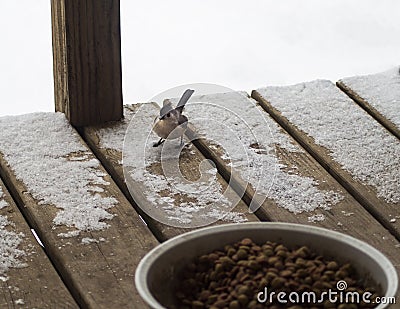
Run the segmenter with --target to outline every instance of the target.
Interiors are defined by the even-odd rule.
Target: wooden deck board
[[[6,281],[1,280],[1,289],[0,308],[13,308],[21,306],[25,308],[78,308],[78,306],[39,244],[35,239],[29,227],[1,180],[0,181],[0,186],[3,196],[0,200],[5,201],[8,205],[0,210],[0,215],[6,217],[10,224],[6,229],[17,234],[23,233],[22,242],[18,249],[25,251],[25,256],[21,257],[21,263],[27,264],[21,268],[11,268],[4,274],[0,274],[4,277],[8,277]]]
[[[6,197],[15,211],[9,212],[6,208],[0,209],[0,214],[5,213],[15,225],[15,230],[26,233],[24,245],[32,243],[42,255],[36,259],[34,255],[29,255],[28,268],[12,269],[7,273],[11,279],[2,283],[2,295],[0,306],[17,307],[16,301],[26,307],[52,307],[57,306],[95,308],[148,308],[137,293],[134,284],[134,271],[141,258],[160,241],[166,240],[189,230],[160,223],[147,215],[136,204],[151,206],[151,201],[145,194],[146,188],[139,179],[136,184],[133,200],[125,182],[122,164],[122,144],[130,118],[141,104],[126,107],[130,115],[123,120],[99,126],[81,128],[80,132],[87,144],[79,136],[73,129],[63,132],[66,143],[76,139],[83,148],[85,160],[101,162],[95,169],[108,184],[101,187],[100,196],[114,198],[118,201],[112,208],[106,210],[115,217],[103,220],[110,226],[103,230],[81,231],[79,236],[66,238],[57,234],[61,232],[70,232],[75,229],[57,225],[53,220],[60,211],[55,204],[43,204],[43,199],[34,197],[35,193],[24,181],[28,176],[15,169],[8,159],[13,154],[1,152],[10,142],[20,146],[24,155],[33,164],[42,157],[29,157],[30,151],[17,139],[0,137],[0,172],[25,218],[21,215],[7,193]],[[194,181],[199,177],[199,165],[206,158],[211,159],[217,166],[219,173],[213,185],[225,190],[230,179],[236,190],[245,194],[232,211],[244,216],[250,221],[274,221],[299,223],[318,226],[345,233],[367,242],[385,254],[393,263],[400,275],[400,244],[396,236],[396,226],[400,220],[399,212],[392,208],[386,212],[372,208],[361,194],[377,195],[374,188],[352,182],[354,177],[345,178],[339,164],[330,158],[328,149],[316,145],[314,140],[292,124],[275,108],[254,91],[253,95],[272,117],[246,95],[240,105],[228,104],[231,114],[226,118],[221,118],[222,114],[217,113],[217,132],[227,125],[232,131],[223,131],[221,143],[233,143],[232,132],[244,137],[239,124],[230,122],[232,114],[240,115],[245,124],[263,136],[259,145],[244,139],[243,145],[260,154],[255,160],[263,161],[263,156],[270,155],[288,179],[293,176],[304,177],[292,186],[301,187],[311,179],[316,191],[304,186],[304,199],[298,204],[307,207],[323,195],[333,191],[338,198],[337,202],[328,198],[321,203],[326,205],[312,210],[295,212],[285,209],[281,199],[273,189],[255,215],[248,212],[248,206],[255,193],[256,182],[251,180],[249,186],[246,181],[246,171],[255,161],[243,165],[239,168],[227,159],[223,150],[208,140],[202,129],[193,125],[186,136],[193,140],[193,146],[184,146],[179,162],[180,169],[187,180]],[[49,149],[45,155],[52,156],[50,143],[54,128],[50,124],[44,135],[33,130],[25,134],[41,144],[31,146]],[[254,120],[248,112],[250,103],[268,119],[265,124]],[[46,256],[33,239],[25,220],[37,231],[45,246]],[[277,181],[272,174],[262,178],[262,183],[274,183],[272,189],[287,188],[288,183]],[[190,120],[203,116],[207,119],[207,113],[193,112],[189,103],[185,110]],[[163,197],[186,201],[170,191],[162,193]],[[59,174],[54,166],[54,178],[77,176],[64,172]],[[160,166],[157,162],[149,167],[155,174],[160,175]],[[43,174],[29,175],[39,180],[46,174],[44,169]],[[288,195],[303,194],[289,188]],[[139,121],[134,123],[140,131],[144,127]],[[205,124],[211,127],[212,118]],[[143,217],[148,226],[144,224],[138,213]],[[225,101],[224,97],[217,96],[218,100]],[[160,151],[160,147],[152,150],[156,153]],[[228,223],[221,220],[213,224]],[[12,122],[4,121],[13,128]],[[71,153],[72,162],[75,154]],[[400,298],[399,290],[396,297]]]
[[[371,115],[389,131],[393,134],[400,139],[400,128],[394,124],[391,120],[387,119],[379,110],[374,107],[366,100],[356,91],[354,90],[343,81],[339,81],[335,84],[343,91],[352,99],[368,112]]]
[[[130,202],[144,219],[153,233],[159,241],[164,241],[180,234],[186,231],[186,229],[179,229],[159,222],[146,215],[136,203],[132,197],[125,183],[122,162],[122,153],[118,150],[110,148],[105,148],[100,146],[100,137],[95,133],[105,127],[102,125],[98,126],[84,127],[82,130],[82,135],[86,142],[92,150],[124,194]],[[112,122],[104,126],[108,127],[118,126],[120,122]]]
[[[400,86],[400,72],[399,67],[397,67],[388,71],[370,75],[358,76],[350,77],[339,80],[336,84],[342,90],[351,98],[370,114],[388,130],[398,138],[400,139],[400,119],[398,115],[400,114],[399,100]]]
[[[266,99],[257,91],[253,91],[252,95],[269,114],[288,132],[336,179],[382,224],[398,239],[400,239],[400,220],[395,216],[399,214],[398,209],[399,204],[386,202],[383,198],[378,197],[376,188],[366,184],[357,179],[348,171],[343,168],[332,156],[330,150],[316,143],[313,136],[308,135],[304,128],[295,125],[287,118],[274,106],[274,102],[270,102]],[[349,98],[340,98],[347,102],[352,111],[344,113],[339,121],[346,121],[346,117],[359,113],[366,113],[356,105]],[[370,118],[371,123],[380,133],[390,135],[389,132],[381,129],[379,124],[373,124],[374,120]],[[314,119],[308,115],[303,114],[304,118],[310,120],[310,125]],[[369,132],[360,132],[360,139],[364,136],[368,136]],[[309,106],[312,106],[313,101],[307,101]],[[390,160],[390,158],[380,158],[383,160]],[[343,128],[336,127],[339,132]],[[298,100],[302,99],[300,94]],[[341,91],[336,88],[339,93]],[[329,106],[328,102],[325,106]],[[389,140],[390,136],[386,136]],[[396,142],[394,138],[392,142]]]
[[[145,189],[139,181],[137,185],[136,195],[134,199],[126,186],[122,162],[122,154],[121,150],[124,141],[123,138],[133,114],[142,105],[137,104],[129,106],[125,106],[125,119],[121,122],[113,122],[100,126],[83,127],[82,134],[85,140],[121,189],[132,204],[140,213],[159,240],[163,241],[180,234],[188,231],[188,228],[178,227],[174,227],[160,222],[154,219],[143,211],[138,205],[138,201],[141,206],[150,207],[149,202],[141,193]],[[198,176],[199,165],[204,159],[201,153],[192,146],[189,153],[187,148],[182,151],[180,158],[180,166],[183,176],[190,180],[195,181]],[[241,200],[233,210],[244,215],[248,221],[259,221],[255,215],[248,213],[248,208]],[[222,187],[223,192],[227,188],[227,184],[220,175],[217,175],[217,181]],[[112,138],[117,144],[119,139],[120,145],[117,147],[107,146],[105,140]],[[215,224],[229,223],[229,221],[218,220]],[[160,149],[154,148],[154,152]],[[155,110],[157,110],[155,106],[152,106]],[[144,126],[142,130],[147,130]],[[175,142],[179,145],[179,140]]]
[[[143,222],[111,178],[99,164],[95,172],[104,176],[104,180],[109,183],[102,192],[105,196],[114,197],[118,203],[108,211],[115,215],[113,219],[107,221],[109,227],[103,230],[87,232],[82,231],[79,237],[64,238],[57,235],[62,231],[66,232],[71,229],[55,226],[53,220],[59,210],[51,205],[40,205],[38,200],[33,197],[23,181],[24,175],[17,177],[4,156],[0,156],[0,164],[2,175],[16,200],[30,224],[37,232],[43,242],[47,253],[75,299],[81,307],[90,308],[146,308],[147,306],[139,296],[134,285],[134,272],[141,258],[158,243],[154,236]],[[83,147],[87,149],[85,152],[88,160],[97,160],[80,138],[78,133],[69,134],[65,132],[64,139],[77,142]],[[43,145],[52,136],[54,128],[51,128],[41,146],[51,149],[51,145]],[[88,244],[81,243],[85,236],[96,241]],[[38,132],[31,132],[31,138],[36,140]],[[53,177],[72,177],[73,175],[55,175]],[[32,164],[41,158],[31,158]]]
[[[295,152],[289,151],[281,147],[276,147],[275,151],[280,163],[285,165],[287,169],[295,169],[297,173],[305,177],[312,177],[319,183],[318,188],[321,190],[332,190],[337,192],[342,196],[342,200],[328,210],[318,209],[312,212],[294,213],[287,210],[277,204],[277,201],[272,198],[267,198],[258,211],[256,212],[258,216],[267,220],[315,225],[348,234],[364,241],[379,249],[391,259],[400,274],[400,254],[399,242],[354,199],[333,177],[292,139],[287,133],[280,129],[281,133],[285,135],[299,150]],[[206,157],[212,159],[216,164],[221,174],[229,179],[231,173],[231,169],[221,158],[223,153],[216,150],[207,140],[207,136],[194,141],[195,145],[199,148]],[[324,220],[314,222],[310,222],[311,216],[320,214],[324,216]],[[246,191],[247,197],[253,197],[254,190],[248,187]],[[242,111],[246,110],[246,105],[251,103],[247,100],[243,100],[241,107]],[[233,177],[238,177],[244,170],[236,169]],[[244,183],[243,178],[236,181],[239,185]],[[250,127],[252,126],[251,119],[245,119]],[[268,126],[263,126],[262,129],[268,134]],[[190,105],[186,108],[190,116]],[[364,229],[368,225],[368,232]],[[226,136],[228,143],[230,137]],[[205,133],[201,130],[202,136]],[[237,126],[234,130],[239,130]],[[263,181],[269,181],[268,178]],[[269,126],[273,126],[270,122]]]

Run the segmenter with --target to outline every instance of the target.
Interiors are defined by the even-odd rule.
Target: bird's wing
[[[185,105],[188,101],[194,92],[194,90],[188,89],[183,93],[183,94],[180,99],[176,107],[177,110],[182,113],[183,109]]]

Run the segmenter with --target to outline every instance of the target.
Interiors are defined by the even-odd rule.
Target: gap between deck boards
[[[346,207],[342,206],[331,213],[329,210],[325,213],[327,217],[325,221],[317,225],[335,230],[343,231],[351,235],[368,242],[386,253],[394,261],[396,265],[400,262],[396,254],[395,244],[398,244],[392,236],[360,205],[359,205],[348,192],[345,203]],[[85,128],[82,135],[92,150],[96,154],[108,171],[114,178],[124,193],[131,199],[130,194],[125,185],[122,175],[121,168],[117,163],[120,159],[114,152],[109,149],[100,149],[98,139],[95,128]],[[291,214],[284,209],[272,204],[265,208],[263,206],[257,214],[263,219],[267,219],[273,221],[294,222],[306,224],[317,224],[315,223],[307,222],[307,214]],[[219,172],[225,179],[229,175],[223,162],[216,161],[217,156],[210,150],[205,141],[197,140],[193,142],[206,158],[212,159],[219,167]],[[306,160],[301,164],[310,172],[315,169],[320,170],[320,177],[325,177],[324,172],[331,180],[327,181],[332,185],[332,181],[337,184],[333,186],[341,187],[345,194],[347,191],[316,162],[314,163],[305,158],[311,157],[305,151],[305,157],[292,160]],[[368,221],[371,227],[370,231],[374,235],[364,235],[365,231],[356,224],[357,220],[361,222],[363,227]],[[336,224],[338,220],[344,223],[344,230]],[[344,212],[349,212],[354,211],[355,215],[350,218],[350,214]],[[247,199],[251,198],[251,193],[247,192]],[[385,244],[381,244],[382,238],[386,239]],[[191,132],[189,129],[188,133],[190,136]]]
[[[357,92],[353,90],[342,81],[336,81],[336,86],[346,94],[350,98],[361,107],[393,135],[400,139],[400,131],[393,122],[388,119],[384,116],[375,108],[360,96]]]
[[[122,154],[119,150],[101,147],[101,141],[98,135],[99,131],[103,128],[117,126],[119,122],[111,122],[107,124],[89,127],[79,128],[79,132],[86,143],[91,150],[97,157],[109,174],[110,174],[125,196],[130,202],[135,209],[143,218],[150,229],[160,242],[167,240],[173,237],[189,231],[193,229],[184,227],[180,228],[167,225],[156,220],[142,210],[134,199],[138,197],[133,197],[126,184],[123,169],[121,162],[122,158]],[[243,214],[249,221],[257,221],[259,220],[255,215],[248,213],[247,207],[245,203],[239,199],[239,202],[233,210],[237,209],[238,212]],[[195,148],[193,148],[194,154],[193,153],[194,158],[198,158],[200,161],[204,159],[203,154]],[[194,160],[193,162],[184,164],[183,168],[199,169]],[[224,186],[228,187],[228,185],[223,178],[223,177],[217,174],[217,181]],[[211,225],[229,223],[219,220]],[[125,106],[125,109],[130,109],[129,106]],[[135,105],[140,107],[140,104]],[[147,203],[145,200],[143,203]]]
[[[75,229],[64,226],[56,226],[53,220],[58,211],[53,205],[40,205],[39,201],[34,199],[23,182],[24,174],[18,179],[3,155],[0,155],[0,162],[2,177],[6,180],[15,200],[19,206],[30,226],[35,229],[42,240],[48,257],[57,270],[74,299],[83,308],[107,308],[114,307],[147,308],[145,303],[138,294],[134,284],[134,272],[141,258],[158,243],[154,236],[139,218],[129,202],[125,198],[109,175],[104,170],[100,162],[94,169],[105,178],[104,194],[116,199],[117,203],[111,209],[113,216],[107,229],[98,231],[81,231],[80,237],[63,238],[57,233]],[[65,133],[65,137],[82,147],[86,145],[75,131],[71,131],[71,134]],[[80,240],[88,236],[96,242],[85,244]],[[95,160],[94,156],[87,147],[86,159]],[[68,177],[68,175],[53,175],[60,177]],[[41,159],[40,158],[30,158],[31,161]],[[39,133],[33,132],[32,137]],[[53,115],[55,119],[60,116]],[[109,297],[104,297],[106,292]],[[41,177],[39,174],[34,177]]]
[[[190,231],[187,229],[176,229],[161,223],[153,219],[149,216],[140,208],[132,197],[125,183],[123,175],[122,168],[115,162],[119,159],[114,158],[118,154],[100,150],[91,131],[93,127],[78,127],[76,129],[89,148],[100,162],[104,168],[120,189],[121,191],[127,199],[143,221],[148,227],[159,242],[163,242],[186,231]]]
[[[92,139],[88,137],[87,128],[78,128],[80,136],[84,139],[85,143],[115,183],[129,201],[136,211],[143,215],[142,217],[147,217],[135,204],[121,178],[121,174],[117,171],[115,163],[104,153],[100,151]],[[327,172],[331,175],[357,200],[363,205],[365,202],[362,196],[338,173],[306,143],[302,139],[291,127],[274,114],[267,111],[277,123],[307,151]],[[35,215],[29,211],[23,210],[26,206],[21,194],[16,186],[10,180],[10,175],[8,170],[4,169],[0,169],[0,177],[5,180],[5,184],[13,199],[21,210],[25,220],[30,228],[40,231],[39,224],[36,220]],[[194,144],[204,156],[213,160],[219,168],[219,172],[226,180],[230,174],[226,172],[223,162],[216,157],[207,145],[206,141],[196,140]],[[154,235],[156,235],[159,241],[163,241],[188,230],[184,229],[179,230],[168,227],[161,227],[155,223],[150,222],[149,227]],[[277,217],[273,217],[261,207],[257,214],[261,219],[276,221]],[[376,212],[372,211],[367,207],[365,207],[372,215],[376,219],[386,228],[388,228]],[[251,198],[254,194],[247,189],[243,198],[248,206]],[[60,271],[53,259],[46,249],[44,251],[51,262],[55,267],[58,273]],[[236,179],[237,186],[243,186],[243,182]],[[398,236],[397,234],[390,231],[393,235]],[[188,134],[194,134],[190,130]],[[68,281],[65,285],[69,286]],[[150,220],[146,220],[148,224]],[[78,299],[82,303],[78,296]]]
[[[24,246],[21,250],[35,250],[31,253],[26,253],[25,257],[27,266],[22,268],[11,268],[5,275],[10,275],[10,279],[1,285],[7,285],[11,297],[15,296],[21,300],[25,306],[29,306],[36,307],[45,305],[50,306],[55,305],[56,298],[58,307],[62,305],[71,308],[78,308],[78,306],[69,290],[65,281],[51,258],[45,248],[40,245],[32,231],[34,228],[21,209],[26,207],[16,192],[16,188],[9,183],[6,172],[0,167],[0,187],[3,185],[3,198],[7,201],[10,213],[13,218],[11,224],[17,223],[13,230],[24,233],[23,242]],[[14,302],[12,305],[8,304],[9,309],[19,304]],[[0,153],[0,166],[1,166],[2,157]],[[45,290],[46,296],[40,293]],[[2,288],[3,293],[6,288]],[[5,302],[8,297],[4,297]]]
[[[400,242],[400,232],[375,206],[360,190],[363,191],[367,185],[362,185],[355,181],[349,172],[342,170],[335,161],[319,150],[323,146],[315,145],[311,138],[299,128],[292,124],[287,118],[282,115],[278,109],[260,95],[257,90],[253,90],[251,95],[272,118],[291,136],[332,176],[383,226]],[[339,87],[336,87],[352,100],[354,104],[359,105],[355,100]],[[377,121],[376,118],[371,115],[372,121],[376,121],[381,125],[380,121]],[[376,197],[374,197],[374,201],[381,201]],[[394,134],[389,130],[388,130],[388,134]],[[385,129],[388,129],[386,126],[381,126]]]

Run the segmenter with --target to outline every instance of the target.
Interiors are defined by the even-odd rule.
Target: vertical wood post
[[[51,0],[53,55],[55,106],[56,111],[64,112],[73,126],[83,126],[97,124],[109,121],[121,119],[123,114],[122,90],[121,55],[120,17],[120,0]]]

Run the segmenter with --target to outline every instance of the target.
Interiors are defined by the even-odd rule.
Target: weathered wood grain
[[[84,0],[80,1],[68,0],[51,0],[53,52],[53,64],[56,111],[64,112],[73,126],[79,126],[105,122],[122,118],[122,90],[120,20],[120,5],[119,0]]]
[[[108,148],[102,145],[102,139],[107,137],[107,133],[99,134],[103,130],[115,130],[120,131],[120,137],[124,134],[130,119],[125,119],[126,123],[116,122],[112,122],[102,125],[86,127],[82,128],[82,133],[83,137],[92,150],[96,155],[113,178],[127,198],[144,219],[152,231],[160,241],[164,241],[170,238],[191,230],[189,229],[170,226],[157,221],[144,212],[140,207],[151,207],[145,197],[141,194],[142,188],[139,183],[134,193],[134,199],[126,186],[122,162],[122,153],[120,149],[116,149]],[[204,159],[201,153],[195,148],[191,148],[191,154],[187,149],[183,149],[180,158],[180,168],[183,176],[188,180],[195,181],[199,176],[199,165]],[[248,221],[258,221],[256,216],[249,213],[246,205],[240,201],[232,211],[244,214]],[[227,184],[220,175],[217,175],[218,182],[222,185],[222,191],[226,191]],[[141,104],[134,104],[136,105],[125,106],[126,110],[136,111]],[[222,224],[227,222],[219,220],[214,224]],[[123,139],[120,141],[122,149]],[[155,105],[154,109],[159,109]],[[137,205],[139,200],[140,205]]]
[[[398,212],[398,205],[389,203],[378,197],[376,189],[357,180],[336,161],[332,157],[329,150],[324,147],[317,144],[312,136],[310,136],[294,125],[276,108],[256,91],[252,91],[252,97],[257,100],[264,109],[300,144],[349,192],[353,195],[356,200],[379,222],[395,236],[400,241],[400,220],[394,217]]]
[[[14,202],[0,179],[0,187],[4,195],[4,199],[8,205],[0,210],[0,215],[5,216],[11,225],[6,228],[17,234],[23,233],[23,240],[19,248],[27,254],[20,260],[27,266],[22,268],[10,268],[6,274],[8,281],[1,281],[1,289],[0,308],[17,308],[19,303],[23,308],[79,308],[64,284],[40,245],[36,241],[28,225]]]
[[[335,84],[343,91],[352,99],[368,112],[371,115],[389,131],[393,134],[400,139],[400,128],[394,124],[391,120],[388,119],[384,116],[366,100],[343,81],[341,80]]]
[[[58,235],[60,228],[54,228],[53,220],[59,209],[50,205],[40,205],[38,200],[33,197],[23,182],[17,178],[3,156],[0,156],[0,166],[2,174],[18,205],[31,226],[36,230],[44,245],[47,254],[61,276],[66,285],[80,306],[86,308],[146,308],[146,305],[137,293],[134,283],[134,275],[136,267],[143,256],[158,243],[154,236],[143,222],[109,175],[105,175],[105,180],[111,184],[104,188],[103,194],[115,198],[119,202],[109,211],[116,216],[107,222],[110,226],[104,230],[81,233],[80,237],[63,238]],[[81,241],[83,237],[99,240],[104,239],[84,245]],[[100,165],[98,173],[107,173]],[[66,134],[65,138],[76,138],[77,133],[72,137]],[[69,177],[69,175],[53,175],[57,177]],[[92,153],[89,159],[96,160]],[[81,139],[82,146],[86,147]],[[34,131],[31,138],[34,138]]]

